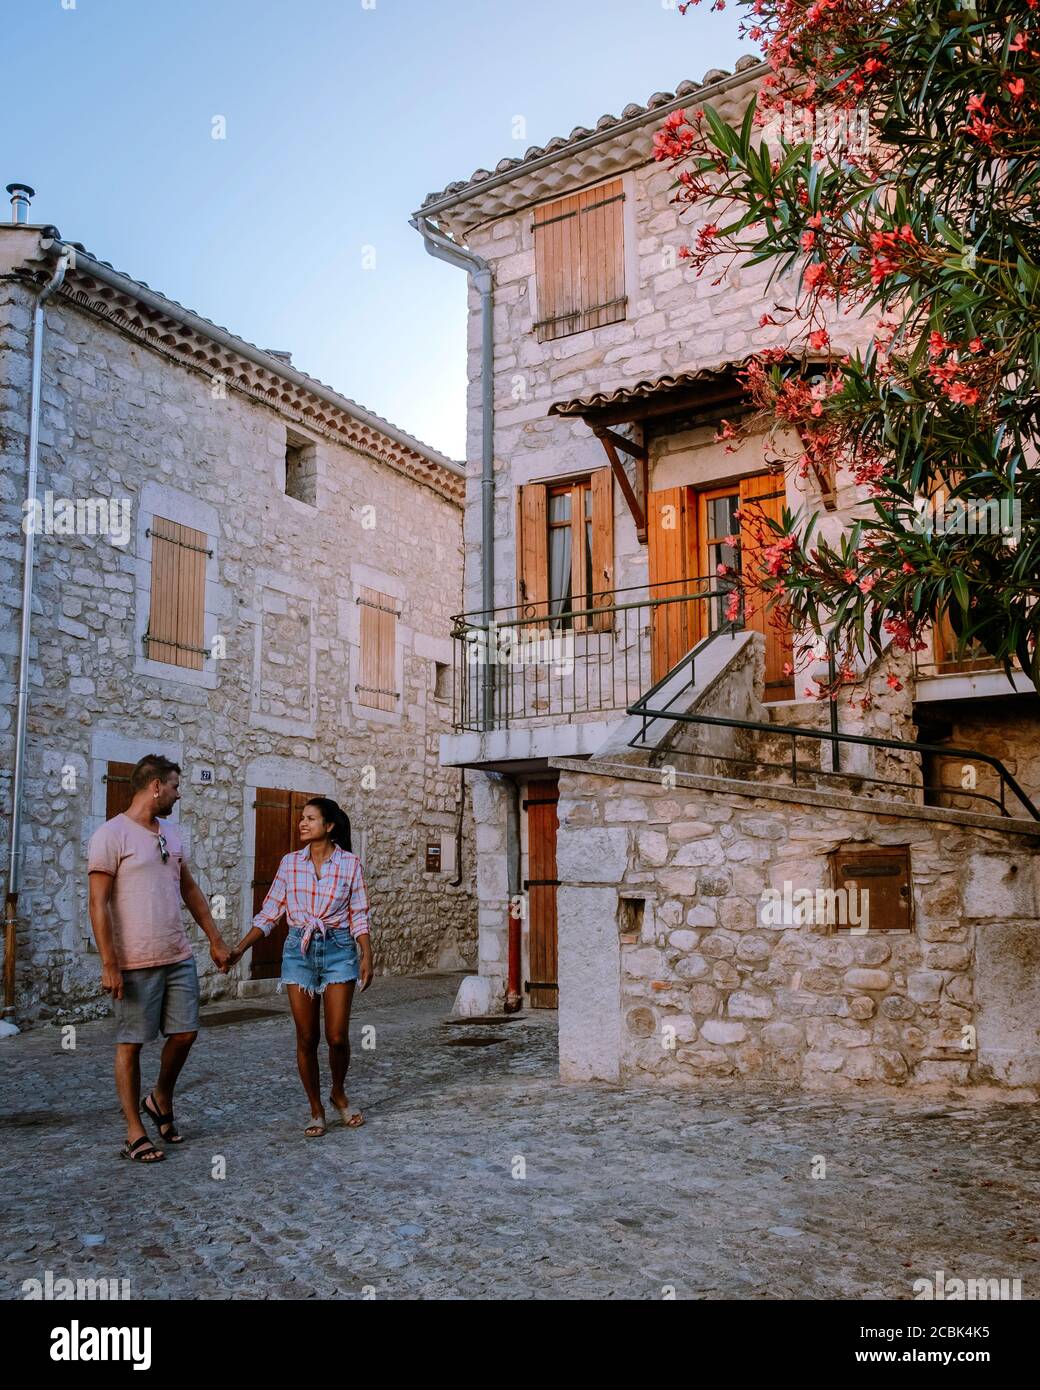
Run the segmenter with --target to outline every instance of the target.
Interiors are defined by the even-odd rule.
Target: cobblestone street
[[[446,1024],[457,976],[411,978],[379,978],[355,1006],[350,1094],[367,1115],[360,1131],[332,1127],[322,1140],[304,1139],[305,1106],[295,1072],[291,1026],[283,997],[212,1006],[186,1071],[176,1110],[189,1143],[152,1168],[117,1161],[122,1135],[111,1084],[111,1026],[108,1020],[79,1026],[75,1052],[62,1051],[60,1030],[42,1026],[0,1045],[0,1183],[4,1212],[0,1246],[0,1291],[19,1299],[26,1278],[130,1278],[133,1298],[361,1297],[548,1298],[691,1298],[910,1298],[917,1277],[1020,1278],[1026,1300],[1040,1289],[1037,1236],[1040,1119],[1034,1107],[867,1097],[825,1098],[763,1090],[689,1094],[562,1086],[556,1076],[554,1014],[543,1013],[498,1025]],[[158,1048],[146,1049],[145,1085],[152,1080]],[[360,1047],[364,1026],[375,1025],[375,1050]],[[211,1177],[217,1155],[226,1159],[226,1178]],[[826,1177],[811,1177],[816,1157],[826,1161]]]

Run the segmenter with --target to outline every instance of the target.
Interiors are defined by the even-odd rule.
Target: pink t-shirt
[[[193,955],[183,922],[180,883],[183,850],[181,838],[175,825],[169,820],[159,822],[169,855],[164,864],[156,834],[146,829],[123,813],[104,823],[91,837],[88,850],[88,872],[100,871],[114,876],[110,905],[116,955],[121,969],[127,970],[153,967],[184,961]]]

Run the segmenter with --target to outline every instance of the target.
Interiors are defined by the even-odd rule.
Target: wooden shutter
[[[623,320],[626,309],[624,263],[623,204],[622,180],[618,178],[601,187],[568,196],[536,209],[534,234],[539,321],[534,326],[541,342]]]
[[[396,688],[397,602],[393,596],[363,587],[358,600],[360,607],[360,672],[356,692],[360,704],[392,712],[396,710],[399,694]]]
[[[612,469],[606,467],[592,473],[590,483],[592,498],[592,568],[593,582],[592,607],[611,603],[614,587],[613,483]],[[610,631],[613,626],[614,615],[608,612],[594,615],[589,624],[591,629],[597,631]]]
[[[763,633],[766,639],[765,696],[766,701],[794,698],[794,675],[784,675],[783,666],[793,662],[793,644],[790,627],[779,627],[767,610],[765,596],[759,589],[757,581],[762,572],[762,547],[755,538],[748,518],[741,517],[741,571],[745,586],[746,628]],[[770,474],[761,474],[740,479],[740,508],[750,505],[751,511],[780,522],[785,499],[784,477]]]
[[[691,488],[683,485],[648,493],[648,549],[650,594],[652,600],[696,591],[697,562],[695,498]],[[655,684],[700,640],[703,625],[702,602],[695,600],[689,603],[669,603],[651,608],[651,679]]]
[[[529,995],[532,1008],[556,1008],[558,1003],[558,946],[556,849],[558,825],[558,779],[529,783],[526,802],[528,837],[528,879],[525,885],[529,910],[528,915]]]
[[[111,819],[127,810],[133,798],[130,782],[130,776],[136,764],[112,761],[107,764],[105,780],[106,786],[106,820]]]
[[[154,517],[150,529],[152,548],[150,614],[146,640],[146,654],[149,659],[201,671],[207,654],[204,643],[206,563],[209,549],[205,533],[160,517]]]
[[[518,488],[517,571],[519,616],[526,618],[548,616],[548,567],[547,485],[543,483],[532,483]]]

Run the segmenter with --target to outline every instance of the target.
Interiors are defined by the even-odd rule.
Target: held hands
[[[235,952],[225,944],[222,938],[218,938],[215,942],[211,942],[210,951],[211,958],[221,972],[226,975],[235,962]]]
[[[362,937],[359,966],[359,991],[363,992],[370,986],[373,977],[372,954],[367,935]]]

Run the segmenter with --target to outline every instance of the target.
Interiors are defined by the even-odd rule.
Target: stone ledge
[[[994,830],[1040,840],[1040,822],[927,806],[915,806],[905,802],[874,800],[845,793],[824,791],[788,785],[748,782],[737,779],[712,777],[675,770],[673,786],[698,789],[725,795],[738,795],[752,800],[760,799],[854,811],[876,816],[892,816],[905,819]],[[548,761],[550,767],[566,771],[645,782],[660,786],[660,769],[643,767],[598,758],[578,759],[551,757]]]

